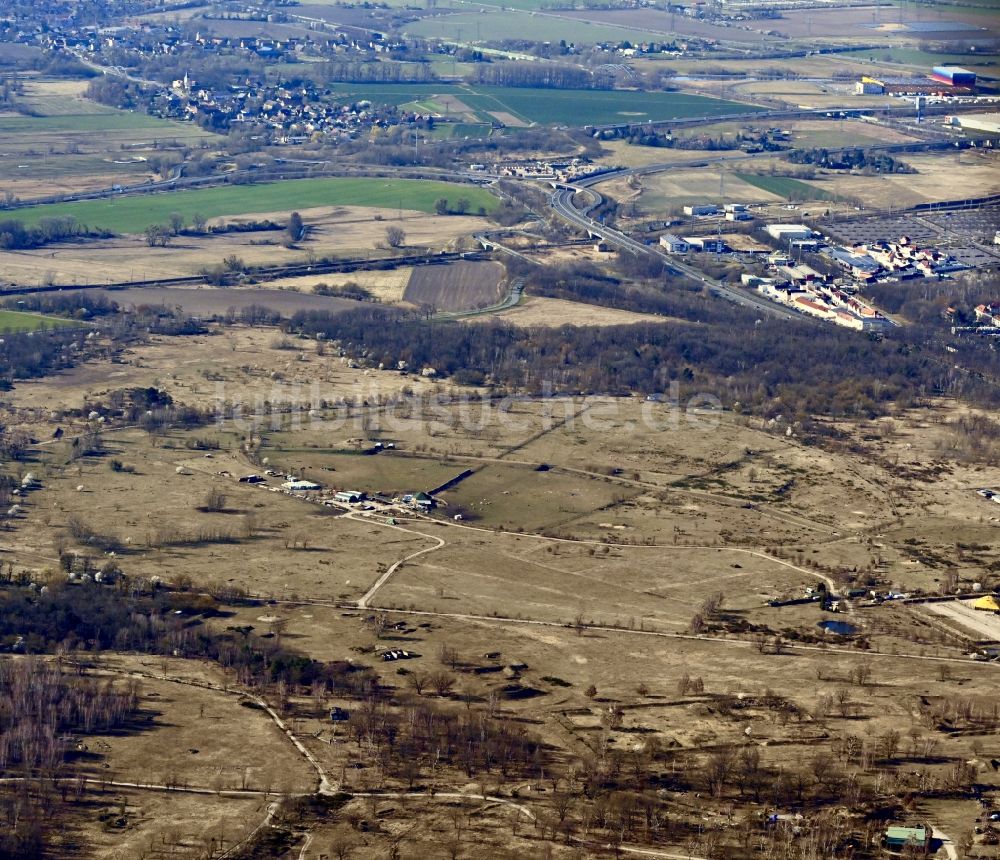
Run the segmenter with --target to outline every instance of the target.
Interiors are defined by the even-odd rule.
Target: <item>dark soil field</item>
[[[414,269],[404,295],[404,301],[420,306],[430,306],[439,311],[467,311],[489,306],[497,301],[500,295],[500,284],[504,274],[503,265],[493,262],[459,262],[444,266],[427,266]]]
[[[341,311],[358,307],[362,304],[352,300],[280,290],[254,289],[234,289],[204,287],[200,288],[139,288],[124,290],[105,290],[87,291],[88,295],[98,294],[125,307],[132,305],[165,305],[171,307],[180,307],[189,314],[206,317],[226,314],[231,309],[238,311],[251,306],[263,306],[287,317],[301,310]]]
[[[404,10],[394,9],[380,9],[372,7],[321,3],[319,4],[304,4],[297,7],[297,14],[322,20],[344,26],[360,29],[386,31],[394,21],[411,20],[435,14],[433,10],[424,10],[408,8]]]

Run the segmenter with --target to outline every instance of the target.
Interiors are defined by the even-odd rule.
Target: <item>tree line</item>
[[[110,230],[90,230],[73,216],[43,217],[35,226],[27,226],[19,219],[8,219],[0,221],[0,250],[21,250],[42,247],[52,243],[85,237],[95,237],[106,238],[114,235]]]
[[[789,161],[799,164],[810,164],[829,169],[842,169],[861,170],[876,173],[888,173],[911,174],[917,172],[912,166],[885,153],[867,151],[859,147],[835,154],[824,148],[819,148],[792,150],[787,156]]]
[[[889,338],[870,337],[808,322],[757,319],[740,310],[743,322],[729,326],[649,323],[598,328],[518,328],[499,321],[476,327],[425,321],[411,314],[382,308],[366,308],[337,315],[322,311],[298,311],[287,323],[288,331],[337,340],[355,359],[393,366],[402,359],[412,367],[432,366],[441,374],[479,379],[503,390],[532,394],[547,390],[565,393],[631,394],[665,392],[673,380],[681,380],[694,391],[713,394],[729,407],[771,417],[780,414],[876,417],[896,405],[913,404],[931,396],[944,394],[978,399],[980,403],[997,403],[999,393],[986,381],[938,358],[933,347],[910,338],[906,331]],[[996,355],[984,355],[981,361],[997,363]]]
[[[494,62],[487,64],[478,64],[466,77],[467,82],[482,85],[509,87],[530,87],[560,89],[612,89],[614,81],[613,76],[609,73],[599,70],[592,72],[577,66],[555,63]]]

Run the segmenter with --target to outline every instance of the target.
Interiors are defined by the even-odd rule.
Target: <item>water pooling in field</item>
[[[858,632],[858,628],[854,625],[847,622],[834,620],[825,620],[817,623],[825,632],[833,633],[837,635],[846,636],[853,635]]]

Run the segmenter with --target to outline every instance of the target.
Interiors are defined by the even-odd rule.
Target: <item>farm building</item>
[[[929,828],[922,826],[911,827],[891,826],[887,829],[885,836],[885,847],[891,851],[900,852],[907,850],[915,850],[922,853],[928,853],[930,845],[930,832]]]
[[[425,510],[429,510],[435,506],[435,501],[430,495],[424,492],[417,492],[404,494],[401,499],[402,503],[413,507],[417,507]]]
[[[973,610],[996,612],[1000,613],[1000,603],[994,595],[986,595],[973,602]]]
[[[680,254],[687,253],[690,249],[688,243],[679,237],[673,234],[667,233],[660,237],[659,243],[669,254]]]
[[[359,502],[363,500],[365,496],[364,492],[346,490],[337,492],[334,497],[334,500],[338,502],[351,504]]]
[[[281,485],[283,489],[293,492],[310,491],[318,491],[322,487],[317,483],[305,480],[289,480]]]

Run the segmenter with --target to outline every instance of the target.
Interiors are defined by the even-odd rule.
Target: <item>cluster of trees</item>
[[[57,665],[34,659],[20,661],[0,660],[0,770],[16,769],[20,771],[52,777],[59,772],[68,751],[65,733],[107,731],[121,727],[131,719],[138,707],[138,695],[135,681],[119,687],[112,681],[103,682],[67,674]]]
[[[24,310],[79,319],[92,319],[119,313],[119,307],[115,302],[104,296],[79,292],[26,294],[16,299],[10,299],[4,305],[11,310]]]
[[[458,712],[437,707],[421,698],[400,709],[391,707],[384,701],[369,699],[362,708],[352,713],[347,732],[385,776],[406,781],[410,787],[437,766],[458,766],[470,780],[480,774],[495,772],[505,778],[517,776],[538,776],[549,759],[544,747],[519,723],[494,719],[490,710]]]
[[[24,92],[23,80],[15,73],[5,74],[0,82],[0,105],[4,110],[19,111],[20,107],[19,98]]]
[[[198,45],[187,48],[181,47],[173,54],[145,54],[125,49],[112,49],[103,54],[106,64],[120,66],[134,70],[137,77],[168,83],[183,78],[186,72],[198,82],[199,86],[211,89],[223,89],[233,83],[250,80],[263,81],[267,74],[267,62],[253,53],[225,54],[204,52]]]
[[[288,330],[338,340],[358,359],[391,366],[404,359],[411,367],[430,366],[447,375],[473,371],[500,388],[527,393],[543,391],[621,393],[666,391],[672,379],[683,380],[692,390],[717,396],[724,404],[759,414],[829,415],[875,417],[893,403],[910,403],[940,393],[980,398],[982,403],[995,403],[999,394],[984,380],[955,368],[954,363],[938,359],[930,347],[908,340],[906,331],[880,340],[804,322],[757,319],[733,308],[731,325],[646,324],[589,329],[571,327],[523,329],[497,322],[472,329],[461,325],[429,324],[413,315],[387,309],[364,308],[338,315],[320,311],[296,312],[288,322]],[[982,359],[997,364],[996,355]]]
[[[910,320],[940,327],[947,315],[956,326],[971,326],[976,324],[975,306],[996,299],[995,277],[984,271],[970,271],[944,281],[921,279],[905,282],[868,284],[865,289],[866,294],[881,308],[893,314],[899,314]]]
[[[67,838],[54,825],[59,802],[54,780],[61,778],[60,788],[62,800],[81,796],[86,784],[81,775],[71,783],[65,777],[72,776],[67,767],[70,733],[121,729],[133,719],[138,709],[138,691],[134,680],[122,685],[71,675],[56,665],[35,660],[0,661],[0,772],[28,777],[29,781],[7,783],[0,790],[0,856],[26,860],[50,856],[55,843]]]
[[[669,132],[659,132],[654,129],[644,129],[640,127],[629,127],[626,139],[629,144],[651,147],[674,148],[689,150],[715,151],[720,150],[733,150],[739,147],[739,139],[723,135],[716,137],[703,136],[697,137],[675,137]]]
[[[630,126],[623,135],[629,144],[653,147],[673,148],[698,151],[711,151],[732,150],[742,148],[751,151],[780,151],[788,148],[780,143],[771,139],[766,132],[759,133],[741,132],[735,135],[720,135],[716,136],[698,135],[686,135],[676,136],[669,130],[661,131],[641,126]],[[615,136],[613,132],[605,132],[607,137]]]
[[[15,378],[32,378],[51,374],[72,366],[83,351],[80,333],[67,328],[49,330],[41,334],[21,333],[5,333],[0,348],[0,389],[9,388]]]
[[[614,82],[613,76],[609,73],[599,70],[592,72],[577,66],[554,63],[536,63],[511,61],[477,65],[466,79],[475,84],[508,87],[521,87],[563,89],[611,89]]]
[[[452,206],[447,198],[439,198],[435,201],[434,206],[435,213],[439,215],[446,215],[451,214],[460,215],[464,215],[468,213],[471,205],[467,198],[459,197]],[[484,210],[480,207],[479,213],[482,214]]]
[[[832,155],[826,148],[814,148],[803,150],[794,150],[788,154],[788,160],[798,164],[810,164],[829,169],[843,169],[860,170],[873,173],[898,173],[902,174],[917,173],[912,166],[885,153],[867,151],[861,148],[856,148]]]
[[[522,278],[532,294],[576,301],[637,312],[686,317],[695,320],[703,309],[701,300],[692,301],[690,309],[682,306],[677,297],[665,292],[659,284],[663,277],[662,264],[653,258],[633,258],[624,262],[635,269],[632,274],[639,277],[635,280],[627,280],[610,275],[588,262],[579,262],[560,267],[537,267],[515,260],[508,263],[508,271],[513,276]]]
[[[0,250],[16,250],[42,247],[52,243],[82,237],[106,237],[114,235],[108,230],[93,231],[81,224],[72,216],[44,217],[33,226],[27,226],[19,219],[6,219],[0,222]]]
[[[374,699],[381,689],[374,671],[343,661],[324,663],[286,649],[272,632],[259,635],[250,625],[213,632],[200,619],[218,613],[216,601],[207,595],[153,589],[151,593],[122,577],[117,588],[92,584],[72,585],[53,577],[44,591],[11,584],[13,570],[5,568],[0,575],[8,584],[0,586],[0,651],[32,654],[83,651],[94,654],[113,649],[206,658],[232,671],[241,684],[264,691],[284,705],[291,691]],[[81,799],[88,785],[72,762],[77,750],[68,748],[66,735],[125,730],[138,714],[139,696],[135,681],[120,685],[63,672],[59,664],[30,658],[22,660],[0,660],[0,774],[31,777],[31,782],[0,785],[0,857],[41,858],[52,855],[70,836],[53,827],[68,801]],[[83,846],[74,843],[73,855]]]
[[[139,84],[116,76],[106,75],[92,79],[88,85],[85,92],[86,97],[98,103],[117,108],[131,110],[139,108],[145,109],[148,100],[148,96]]]
[[[418,83],[435,81],[437,77],[429,63],[419,62],[388,62],[373,60],[337,59],[321,64],[320,69],[323,83],[331,81],[358,83]]]
[[[86,293],[66,293],[40,297],[30,296],[23,299],[30,309],[34,303],[46,303],[46,308],[52,312],[81,317],[92,305],[110,342],[99,339],[88,339],[81,330],[66,327],[28,333],[5,333],[0,344],[0,390],[9,390],[15,379],[37,378],[64,370],[92,357],[112,355],[122,346],[144,340],[151,334],[179,336],[201,334],[206,330],[203,323],[166,306],[142,305],[132,308],[129,314],[118,313],[99,298]]]
[[[77,585],[52,579],[45,594],[28,588],[7,586],[1,590],[6,612],[0,618],[0,651],[18,651],[30,654],[78,651],[132,650],[153,654],[182,653],[190,657],[209,659],[233,671],[242,683],[259,689],[280,683],[293,691],[319,683],[325,690],[342,695],[365,696],[378,687],[377,678],[370,670],[345,661],[321,662],[288,649],[272,634],[259,635],[251,626],[214,632],[197,619],[217,614],[219,604],[204,595],[160,589],[140,590],[142,584],[122,575],[116,587],[89,584]]]

